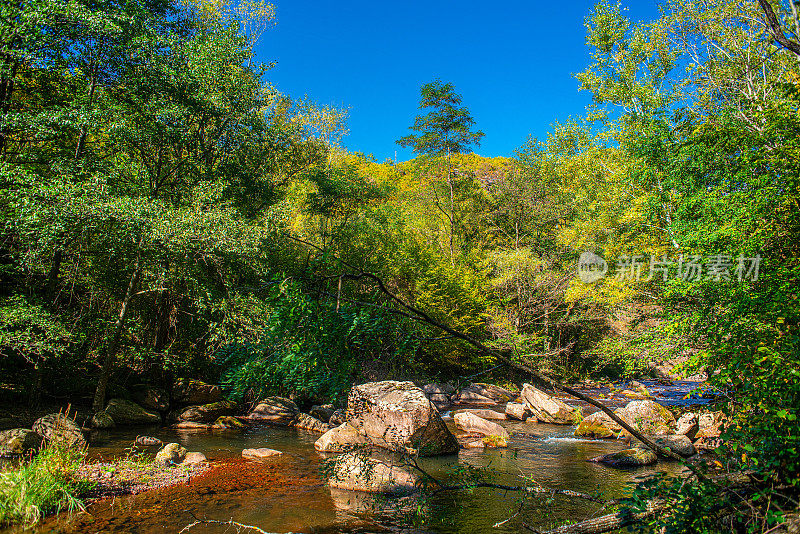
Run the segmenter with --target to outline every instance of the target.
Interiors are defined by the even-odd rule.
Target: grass
[[[85,508],[78,496],[87,483],[75,480],[74,475],[85,456],[85,451],[71,449],[54,444],[45,447],[34,457],[24,460],[16,467],[0,473],[0,525],[18,524],[30,526],[36,523],[46,514],[67,511],[71,513]]]

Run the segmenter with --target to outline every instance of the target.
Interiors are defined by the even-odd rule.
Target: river
[[[499,533],[519,532],[519,521],[540,529],[583,518],[598,512],[600,505],[571,497],[538,495],[519,508],[519,493],[485,489],[440,493],[422,505],[424,520],[414,513],[419,504],[411,497],[401,501],[328,488],[320,472],[326,457],[312,447],[319,434],[285,428],[259,427],[240,433],[188,432],[165,428],[111,431],[98,436],[90,449],[91,457],[104,458],[122,455],[138,434],[154,435],[165,442],[178,442],[191,451],[200,451],[219,467],[182,485],[91,503],[86,512],[69,519],[65,517],[50,518],[36,527],[35,532],[93,533],[97,532],[154,533],[177,532],[196,519],[232,520],[271,532],[338,533],[376,532]],[[661,461],[651,468],[617,469],[586,461],[595,456],[625,448],[622,442],[576,439],[571,435],[575,427],[503,421],[511,436],[508,449],[463,450],[456,455],[425,459],[419,464],[437,478],[448,479],[456,471],[471,468],[485,469],[494,482],[511,485],[536,484],[546,488],[575,490],[610,498],[622,496],[630,482],[658,471],[674,472],[681,468],[677,463]],[[241,450],[265,446],[285,453],[260,463],[241,459]],[[658,400],[666,404],[684,403],[676,388],[666,388]],[[235,531],[225,526],[196,526],[192,533]],[[519,512],[515,519],[497,527],[493,526]]]

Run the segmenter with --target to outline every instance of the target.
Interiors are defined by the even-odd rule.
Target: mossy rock
[[[604,464],[613,467],[635,467],[651,465],[657,462],[657,456],[652,450],[639,448],[632,448],[608,454],[593,458],[590,461]]]
[[[156,413],[149,412],[134,402],[119,398],[111,399],[105,409],[105,413],[110,416],[117,425],[149,425],[161,423],[161,417]]]
[[[185,422],[210,423],[216,421],[220,417],[234,414],[239,407],[234,401],[225,400],[216,402],[197,406],[190,406],[182,410],[178,416],[178,420]]]
[[[43,441],[42,436],[32,430],[20,428],[5,430],[0,432],[0,456],[16,456],[23,455],[36,450],[40,447]]]
[[[155,463],[162,466],[167,466],[180,463],[185,459],[188,450],[176,443],[169,443],[162,448],[156,455],[155,459]]]
[[[90,426],[95,429],[99,429],[101,430],[115,428],[115,421],[108,413],[104,411],[100,411],[92,416],[90,420]]]
[[[235,417],[229,416],[221,416],[216,419],[213,426],[216,427],[233,430],[242,430],[248,427]]]

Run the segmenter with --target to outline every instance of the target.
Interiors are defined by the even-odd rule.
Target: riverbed
[[[537,495],[520,508],[519,493],[485,489],[441,493],[421,505],[413,497],[399,500],[328,488],[321,473],[326,457],[312,446],[320,435],[294,428],[253,427],[243,432],[212,432],[182,431],[166,428],[140,428],[105,432],[95,435],[89,455],[95,459],[116,457],[126,454],[137,435],[152,435],[166,442],[178,442],[190,451],[204,452],[215,468],[179,486],[94,502],[85,513],[69,518],[63,516],[47,519],[34,529],[35,533],[84,533],[105,532],[150,534],[179,531],[197,519],[231,520],[258,527],[268,532],[339,533],[383,532],[485,533],[501,534],[520,531],[520,520],[532,527],[542,529],[596,514],[601,505],[565,496]],[[507,449],[466,449],[455,455],[422,459],[420,466],[438,479],[452,480],[456,471],[479,469],[494,482],[510,485],[536,484],[545,488],[574,490],[607,498],[622,497],[630,483],[658,471],[677,472],[681,465],[663,461],[649,468],[620,469],[586,461],[591,457],[626,448],[623,442],[573,438],[574,426],[502,421],[511,435]],[[281,450],[284,455],[259,462],[241,459],[242,449],[264,447]],[[190,532],[205,533],[232,531],[230,526],[195,526]],[[677,397],[669,389],[659,401]],[[518,513],[513,520],[497,525]]]

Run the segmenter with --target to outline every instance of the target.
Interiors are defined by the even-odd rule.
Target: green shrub
[[[30,526],[38,522],[44,515],[66,510],[71,513],[77,510],[83,510],[83,503],[78,497],[84,483],[78,481],[73,477],[85,456],[85,452],[56,446],[45,446],[36,457],[21,462],[18,466],[0,473],[0,524],[19,524]]]

